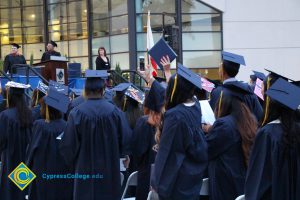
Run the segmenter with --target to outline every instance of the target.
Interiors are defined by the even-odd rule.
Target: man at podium
[[[50,60],[50,57],[53,56],[61,56],[60,52],[56,52],[54,49],[56,46],[57,48],[57,43],[51,40],[48,44],[47,47],[47,51],[43,53],[41,60],[41,62],[45,61]]]

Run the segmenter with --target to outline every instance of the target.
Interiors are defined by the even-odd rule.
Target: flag
[[[151,27],[150,22],[150,11],[148,11],[147,29],[147,52],[154,46],[154,41]],[[147,53],[147,55],[148,63],[152,68],[153,71],[152,74],[155,78],[157,75],[157,65],[152,57]]]

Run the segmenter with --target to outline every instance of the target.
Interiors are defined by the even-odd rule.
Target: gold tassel
[[[46,107],[46,118],[45,120],[48,124],[50,122],[49,109],[47,104]]]
[[[263,126],[264,126],[268,118],[269,112],[269,108],[270,100],[269,96],[266,96],[266,100],[265,109],[264,119],[262,125]],[[268,76],[267,83],[267,89],[266,91],[269,89],[270,85],[271,78],[269,77]]]
[[[39,91],[37,90],[36,90],[37,92],[35,105],[36,107],[38,103],[39,94]]]
[[[221,113],[221,107],[223,95],[223,91],[221,91],[220,98],[219,97],[218,111],[218,119],[220,117]]]
[[[125,95],[123,107],[123,111],[125,111],[126,104],[127,98]]]
[[[6,90],[6,105],[8,109],[9,107],[9,92],[10,88],[7,87]]]
[[[174,85],[171,96],[171,103],[173,101],[173,97],[175,93],[177,85],[177,83],[178,75],[176,74],[175,78]]]

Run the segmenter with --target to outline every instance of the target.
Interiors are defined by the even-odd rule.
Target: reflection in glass
[[[135,0],[136,4],[136,12],[139,13],[147,13],[149,9],[151,12],[152,13],[160,13],[164,12],[169,13],[175,13],[175,1],[173,0],[162,0],[158,1],[148,0]]]
[[[182,41],[183,50],[221,50],[221,33],[218,33],[213,32],[209,33],[183,33],[182,36]]]
[[[26,60],[30,60],[30,56],[33,55],[33,59],[36,60],[40,60],[44,51],[45,51],[45,47],[44,43],[38,43],[36,44],[27,44],[23,46],[23,54]]]
[[[67,23],[66,5],[67,4],[64,3],[60,4],[52,4],[48,6],[49,21],[49,25],[57,25],[65,23]]]
[[[219,14],[186,14],[182,15],[182,31],[221,31],[221,15]]]
[[[44,31],[43,27],[31,27],[29,28],[25,28],[23,29],[25,37],[25,41],[23,42],[28,43],[40,43],[44,41]]]
[[[102,20],[97,20],[93,21],[93,36],[96,37],[108,36],[109,34],[109,18]]]
[[[1,18],[0,28],[6,28],[21,27],[21,25],[20,8],[12,8],[8,9],[1,9],[0,12],[0,20]]]
[[[151,15],[151,27],[153,32],[162,32],[163,26],[162,28],[163,20],[163,16],[162,14],[156,15],[152,14],[154,15]],[[147,32],[147,21],[148,15],[146,14],[139,14],[137,15],[136,24],[136,28],[137,32]],[[169,16],[165,16],[165,25],[168,26],[175,25],[175,17]]]
[[[40,26],[42,30],[43,28],[44,20],[43,7],[41,6],[37,6],[33,7],[25,7],[23,11],[23,17],[24,23],[23,21],[24,26]]]
[[[68,38],[69,40],[78,39],[83,39],[88,38],[87,27],[87,23],[85,22],[81,22],[77,23],[70,23],[69,26],[69,38]]]
[[[146,50],[147,42],[147,37],[146,39],[147,34],[145,33],[137,33],[137,51],[144,51]],[[162,34],[160,33],[153,33],[153,35],[154,43],[155,43],[161,38]]]
[[[0,8],[13,7],[19,7],[20,5],[20,0],[0,0]],[[2,13],[2,10],[1,11]]]
[[[58,25],[55,25],[49,26],[49,39],[55,41],[68,40],[68,34],[67,27],[66,23],[65,25],[56,24]]]
[[[93,17],[94,21],[95,19],[99,19],[109,17],[108,6],[108,0],[93,0],[92,3],[92,9]]]
[[[87,39],[83,40],[74,40],[69,42],[69,47],[70,45],[69,53],[70,51],[69,57],[87,56],[88,56],[88,43]]]
[[[189,67],[190,68],[218,68],[219,65],[221,61],[221,56],[220,51],[200,51],[198,52],[183,52],[183,63],[184,65]]]
[[[87,14],[86,5],[86,1],[76,1],[74,2],[70,2],[68,8],[69,6],[69,11],[68,22],[76,22],[87,21]]]
[[[111,53],[122,52],[128,51],[129,49],[129,45],[128,34],[124,34],[122,35],[118,35],[112,36],[110,37],[111,43]]]
[[[128,31],[128,15],[123,15],[125,16],[117,17],[113,17],[111,18],[112,22],[111,21],[112,26],[111,30],[111,34],[116,34],[127,33]]]
[[[43,1],[39,0],[22,0],[23,6],[28,6],[39,5],[43,5]]]
[[[127,0],[111,0],[111,15],[114,16],[118,15],[127,14],[128,10],[127,12],[128,9],[127,8]]]
[[[181,1],[182,9],[182,13],[217,13],[217,11],[204,4],[197,0],[183,0]]]
[[[129,53],[122,53],[118,54],[112,54],[111,57],[111,69],[115,69],[117,63],[119,64],[121,69],[129,69]]]
[[[92,49],[93,55],[98,55],[98,48],[103,46],[106,50],[107,55],[109,52],[110,54],[109,41],[109,37],[103,37],[99,38],[94,38],[92,44]]]

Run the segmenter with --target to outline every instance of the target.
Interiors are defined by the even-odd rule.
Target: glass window
[[[145,33],[137,33],[137,51],[145,51],[147,47],[147,34]],[[153,33],[154,44],[155,43],[162,37],[162,34],[160,33]]]
[[[72,40],[74,41],[70,41],[69,44],[70,48],[69,52],[70,52],[69,56],[71,57],[84,56],[88,56],[88,41],[86,40]]]
[[[128,15],[124,15],[124,16],[117,17],[113,17],[111,18],[112,22],[111,34],[116,34],[127,33],[128,31]]]
[[[109,34],[109,18],[101,20],[97,20],[93,21],[93,36],[96,37],[108,36]]]
[[[66,23],[65,25],[56,24],[58,25],[49,26],[49,39],[52,40],[57,41],[64,40],[68,40],[68,34],[67,27]]]
[[[114,16],[119,15],[126,14],[128,13],[127,4],[127,0],[111,0],[111,15]]]
[[[182,31],[221,31],[221,15],[219,14],[186,14],[182,15]]]
[[[2,44],[18,43],[21,44],[22,42],[22,35],[21,28],[15,28],[13,29],[0,29],[1,43]]]
[[[23,0],[22,4],[23,2],[23,6],[27,6],[38,5],[43,5],[43,1],[39,0]]]
[[[105,18],[109,17],[108,6],[108,0],[93,0],[92,3],[93,4],[92,7],[93,19],[98,19]]]
[[[48,6],[49,21],[49,25],[57,25],[65,23],[67,23],[66,5],[67,4],[64,3],[60,4],[52,4]]]
[[[114,53],[120,52],[124,52],[129,50],[129,47],[128,34],[123,34],[125,35],[118,35],[112,36],[110,37],[111,45],[111,52]]]
[[[88,59],[88,57],[78,57],[72,58],[73,57],[69,58],[69,62],[72,63],[81,63],[81,70],[84,71],[89,68]]]
[[[150,22],[152,31],[155,32],[162,32],[163,26],[163,15],[161,14],[157,15],[151,15]],[[138,16],[137,14],[136,24],[136,28],[137,32],[146,32],[147,30],[147,23],[148,15],[146,14],[139,14]],[[174,17],[165,15],[165,26],[171,25],[175,25],[175,19]]]
[[[25,43],[40,43],[44,41],[44,31],[43,27],[31,27],[29,28],[25,28],[23,29],[25,37]]]
[[[76,22],[87,21],[87,14],[86,5],[86,1],[76,1],[74,2],[70,2],[69,5],[69,17],[68,21],[71,22]]]
[[[11,51],[11,45],[2,45],[1,48],[2,56],[2,60],[4,60],[5,56],[9,54]],[[19,49],[19,52],[22,53],[22,49]]]
[[[4,28],[21,27],[21,21],[20,12],[20,8],[11,8],[9,9],[1,9],[0,11],[1,27]]]
[[[23,52],[25,59],[29,61],[31,56],[32,55],[33,55],[33,59],[36,60],[40,60],[45,50],[45,44],[43,43],[40,43],[36,44],[27,44],[23,46],[24,51]]]
[[[0,3],[0,8],[7,7],[19,7],[20,5],[20,0],[13,0],[15,1],[11,0],[1,0]],[[1,11],[2,13],[2,10]]]
[[[112,54],[111,57],[111,69],[115,69],[117,63],[119,63],[122,70],[129,69],[129,53],[123,53],[119,54]]]
[[[183,0],[181,1],[182,9],[182,13],[216,13],[218,12],[214,9],[213,9],[197,0]]]
[[[43,29],[44,21],[43,17],[44,19],[43,7],[41,6],[37,6],[33,7],[25,7],[24,10],[23,14],[24,26],[41,26],[41,29]]]
[[[164,12],[169,13],[175,13],[175,1],[173,0],[154,0],[156,1],[150,0],[135,0],[136,4],[136,12],[139,13],[147,13],[149,9],[151,12],[152,13],[160,13]]]
[[[87,23],[85,22],[81,22],[77,23],[70,23],[69,26],[69,35],[68,39],[70,40],[75,39],[83,39],[88,38],[87,27]]]
[[[109,37],[103,37],[99,38],[94,38],[92,43],[93,47],[92,49],[93,55],[98,55],[98,51],[99,47],[104,47],[106,51],[107,55],[108,54],[110,53],[109,44]]]
[[[221,33],[216,33],[213,32],[209,33],[183,33],[182,36],[182,41],[183,50],[221,50]]]
[[[183,64],[188,67],[191,68],[218,68],[219,65],[221,61],[221,55],[220,51],[201,51],[197,52],[183,52]]]
[[[2,46],[3,45],[11,43],[9,41],[9,29],[0,29],[0,36]]]
[[[62,57],[63,56],[64,56],[68,58],[69,56],[68,51],[69,47],[68,46],[68,42],[66,41],[56,41],[56,42],[58,46],[56,49],[56,51],[60,52]]]

